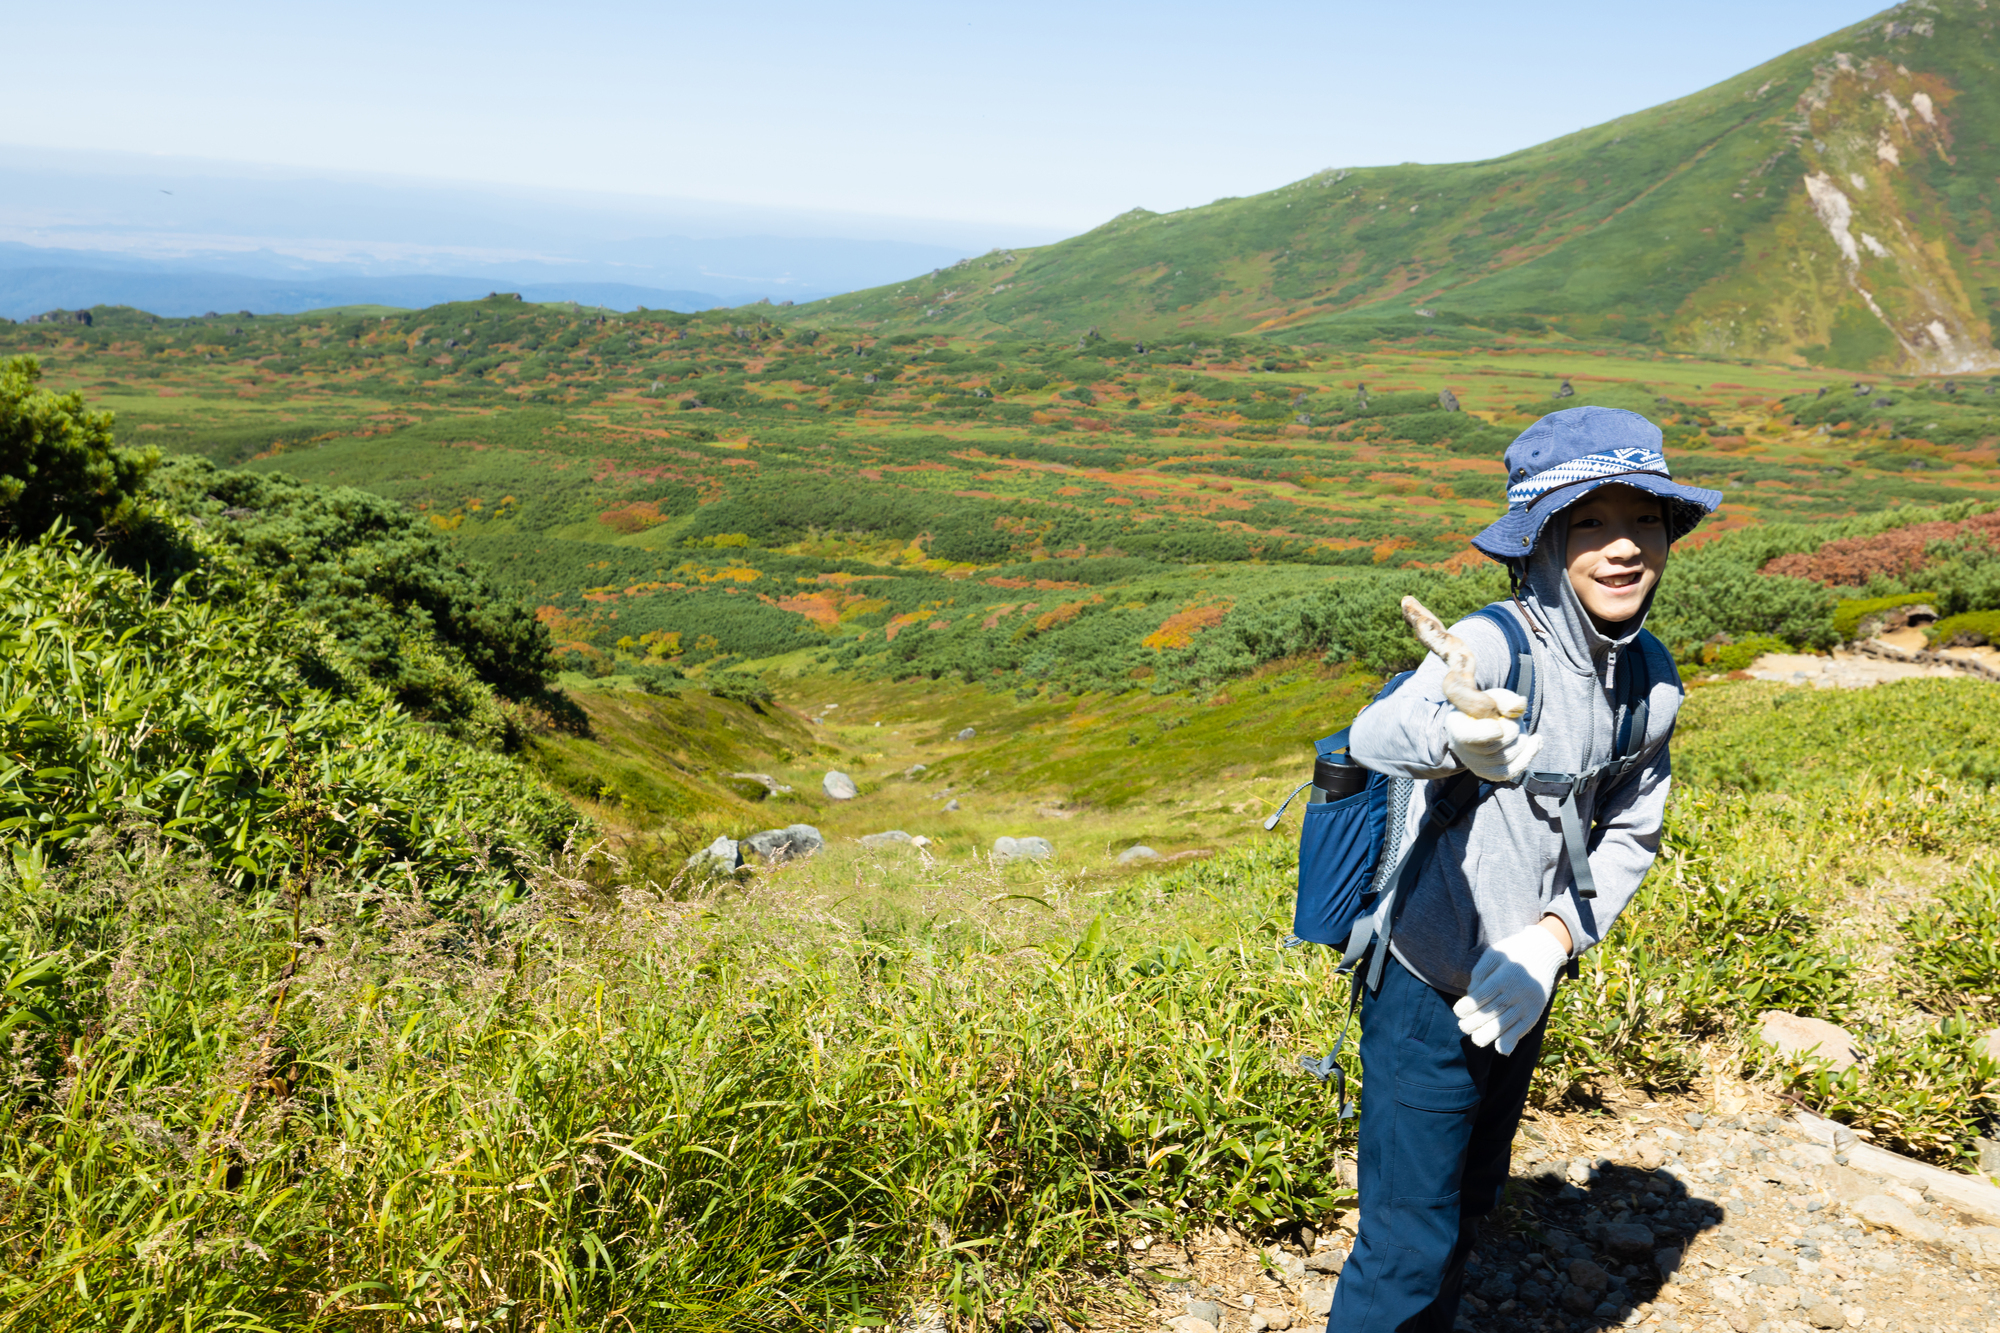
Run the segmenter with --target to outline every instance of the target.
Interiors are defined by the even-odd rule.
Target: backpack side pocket
[[[1371,888],[1385,835],[1387,779],[1377,773],[1361,792],[1338,801],[1308,805],[1302,820],[1298,873],[1298,887],[1293,934],[1305,941],[1335,947],[1344,946],[1355,920],[1372,902]]]

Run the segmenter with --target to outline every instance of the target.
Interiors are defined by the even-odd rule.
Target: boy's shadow
[[[1551,1162],[1510,1180],[1505,1205],[1486,1227],[1468,1265],[1460,1322],[1480,1331],[1546,1327],[1579,1330],[1620,1328],[1631,1309],[1656,1300],[1666,1281],[1684,1266],[1686,1249],[1695,1237],[1723,1224],[1721,1204],[1689,1193],[1685,1184],[1667,1171],[1601,1162],[1585,1186],[1568,1183],[1567,1162]]]

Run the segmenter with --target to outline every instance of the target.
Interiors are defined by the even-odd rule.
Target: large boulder
[[[1796,1058],[1811,1054],[1829,1060],[1838,1072],[1851,1068],[1859,1058],[1854,1039],[1845,1029],[1825,1020],[1769,1009],[1759,1015],[1760,1037],[1785,1056]]]
[[[842,772],[836,770],[827,772],[823,780],[823,789],[826,796],[834,800],[850,800],[858,796],[858,787],[850,776]]]
[[[993,855],[996,860],[1003,862],[1019,859],[1026,860],[1042,860],[1051,858],[1054,853],[1053,845],[1046,839],[1036,836],[1017,838],[1003,836],[996,839],[993,848]]]
[[[803,824],[794,824],[781,829],[765,830],[752,835],[743,842],[744,849],[757,855],[768,863],[776,863],[809,855],[824,846],[824,838],[815,827]]]

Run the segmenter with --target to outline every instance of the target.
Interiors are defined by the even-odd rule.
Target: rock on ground
[[[1002,836],[995,840],[992,851],[994,858],[1003,862],[1017,859],[1030,860],[1041,860],[1051,858],[1054,853],[1053,845],[1046,839],[1034,836],[1018,838]]]
[[[977,733],[975,727],[967,726],[957,733],[955,739],[961,742],[966,742],[975,739]]]
[[[910,834],[901,830],[890,830],[883,832],[864,835],[858,840],[863,847],[876,848],[901,844],[911,844],[914,840]]]
[[[761,857],[767,862],[774,863],[810,855],[824,846],[824,839],[817,828],[803,824],[794,824],[782,829],[763,830],[744,840],[743,847]]]
[[[1147,846],[1136,845],[1119,853],[1115,859],[1116,864],[1123,865],[1141,861],[1155,861],[1161,859],[1160,853]]]
[[[1784,1055],[1797,1057],[1811,1053],[1831,1061],[1835,1070],[1844,1071],[1855,1065],[1858,1055],[1852,1035],[1837,1025],[1825,1020],[1768,1009],[1759,1015],[1761,1038]]]
[[[852,800],[858,795],[858,789],[853,779],[843,772],[835,770],[827,772],[823,779],[823,790],[826,796],[835,800]]]
[[[703,873],[733,871],[742,865],[741,847],[738,841],[724,836],[719,836],[713,843],[686,859],[685,868]]]

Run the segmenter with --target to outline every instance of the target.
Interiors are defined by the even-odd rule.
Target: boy
[[[1415,780],[1402,842],[1413,841],[1432,781],[1469,769],[1494,789],[1442,833],[1407,892],[1378,991],[1362,996],[1364,1095],[1358,1155],[1361,1228],[1337,1289],[1328,1333],[1451,1330],[1479,1219],[1496,1207],[1559,972],[1603,937],[1641,882],[1656,852],[1669,785],[1669,741],[1683,690],[1670,655],[1642,627],[1672,544],[1718,506],[1721,494],[1672,482],[1657,427],[1633,412],[1581,406],[1542,417],[1506,450],[1509,511],[1473,540],[1474,546],[1508,566],[1515,591],[1508,613],[1520,615],[1534,645],[1533,734],[1504,719],[1471,719],[1444,702],[1442,661],[1432,655],[1399,690],[1363,711],[1350,732],[1352,759],[1377,772]],[[1614,707],[1616,682],[1633,671],[1649,684],[1635,767],[1610,782],[1581,782],[1568,811],[1563,788],[1533,774],[1589,774],[1618,755],[1619,734],[1640,710]],[[1498,626],[1474,616],[1452,629],[1475,653],[1479,688],[1504,686],[1511,652]],[[1587,844],[1586,867],[1572,867],[1567,848]]]

